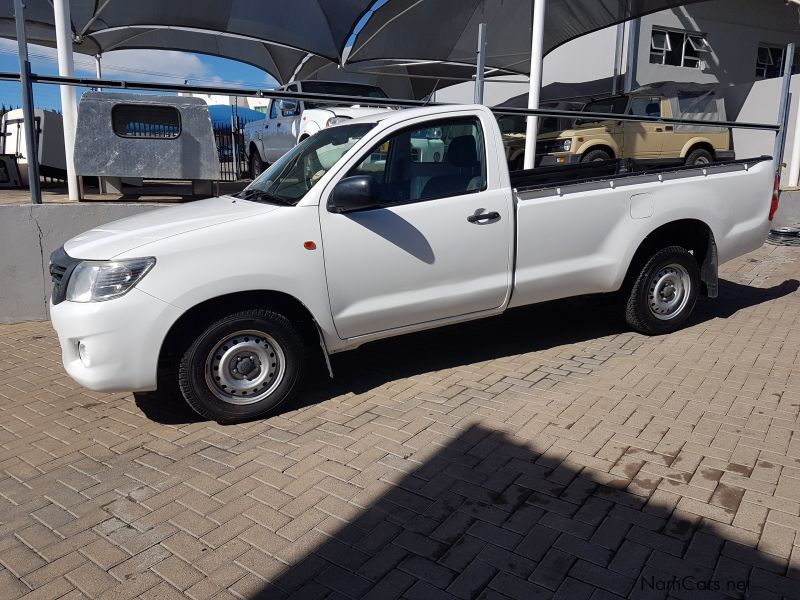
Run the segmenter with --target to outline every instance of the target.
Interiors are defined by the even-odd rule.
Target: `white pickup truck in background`
[[[385,112],[386,108],[351,106],[338,106],[333,104],[291,100],[272,100],[265,119],[246,124],[244,132],[246,149],[250,175],[255,180],[263,171],[266,166],[275,162],[298,143],[323,129],[352,119]],[[285,91],[365,97],[378,99],[388,98],[385,92],[378,87],[344,82],[300,81],[279,88],[280,91]]]
[[[630,161],[608,161],[508,173],[500,128],[491,110],[478,106],[441,106],[387,112],[323,130],[281,157],[252,185],[239,194],[158,210],[97,228],[72,239],[51,257],[51,272],[55,281],[51,310],[67,372],[78,382],[96,391],[152,391],[170,378],[197,413],[223,423],[263,417],[286,401],[299,388],[312,353],[336,354],[378,339],[501,314],[510,308],[579,295],[619,293],[621,317],[634,329],[651,335],[672,332],[687,323],[699,295],[718,295],[718,265],[762,246],[777,204],[774,160],[766,157],[665,170],[640,170]],[[415,139],[439,143],[440,159],[415,151]],[[536,336],[536,331],[519,331],[520,336]]]

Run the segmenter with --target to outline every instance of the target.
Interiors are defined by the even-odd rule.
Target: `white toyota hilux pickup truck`
[[[716,297],[718,265],[762,246],[777,204],[774,160],[766,157],[658,171],[639,171],[629,160],[508,172],[500,129],[491,111],[481,106],[442,106],[388,112],[321,131],[294,148],[242,193],[154,211],[96,228],[70,240],[52,256],[50,269],[55,283],[50,314],[61,344],[65,369],[78,382],[96,391],[154,391],[163,372],[172,373],[187,403],[202,416],[226,423],[264,416],[286,401],[296,390],[314,353],[335,354],[377,339],[497,315],[510,308],[579,295],[621,293],[621,314],[633,329],[649,334],[670,333],[686,323],[700,294]],[[443,160],[426,159],[414,151],[413,139],[435,135],[445,148]]]

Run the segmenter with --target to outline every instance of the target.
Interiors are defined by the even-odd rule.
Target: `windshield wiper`
[[[269,203],[287,206],[295,206],[295,202],[271,194],[262,190],[254,189],[246,189],[233,195],[233,197],[249,201]]]

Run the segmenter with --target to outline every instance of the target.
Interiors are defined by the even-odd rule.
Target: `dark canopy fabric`
[[[318,57],[314,57],[304,62],[295,75],[295,80],[306,80],[310,79],[351,81],[380,86],[391,98],[423,99],[434,91],[460,82],[473,80],[476,70],[475,65],[435,62],[424,62],[418,63],[406,61],[377,60],[341,67]],[[505,72],[494,72],[494,76]]]
[[[260,41],[245,39],[223,34],[190,31],[173,28],[128,27],[97,32],[86,36],[73,44],[74,52],[90,55],[104,54],[115,50],[138,49],[153,49],[182,51],[224,57],[254,66],[267,72],[280,83],[288,81],[303,58],[307,56],[307,52]],[[55,47],[55,33],[52,25],[34,24],[28,23],[27,30],[29,43],[49,47]],[[14,39],[16,34],[13,19],[0,18],[0,37]],[[327,59],[319,58],[327,64],[334,64]]]
[[[486,23],[488,30],[487,66],[525,73],[530,71],[530,49],[533,0],[394,0],[379,8],[359,34],[347,59],[349,63],[386,58],[451,61],[475,64],[479,23]],[[575,38],[645,14],[706,0],[548,0],[545,21],[545,53]]]
[[[70,0],[74,34],[78,36],[90,36],[99,31],[123,27],[141,26],[180,27],[190,30],[231,34],[311,52],[337,62],[341,61],[341,52],[356,23],[372,4],[371,0],[105,0]],[[26,0],[26,20],[53,25],[53,8],[49,0]],[[13,0],[2,0],[3,16],[13,16]]]
[[[317,62],[339,64],[412,59],[443,62],[447,65],[421,64],[410,67],[406,73],[430,78],[459,66],[459,76],[465,65],[474,64],[478,23],[486,22],[489,28],[488,67],[524,73],[529,70],[532,0],[388,0],[381,6],[373,0],[70,0],[75,52],[92,55],[119,49],[156,49],[179,50],[226,57],[260,67],[283,83],[289,81],[310,53]],[[577,36],[652,12],[705,0],[549,0],[546,21],[546,50],[550,50]],[[26,0],[25,12],[30,42],[50,46],[55,44],[53,8],[50,0]],[[15,38],[13,0],[0,0],[0,37]],[[351,49],[346,46],[361,20],[369,17]],[[430,85],[419,83],[415,95]]]
[[[144,48],[179,50],[216,55],[242,61],[262,68],[282,82],[286,81],[303,57],[309,52],[333,62],[341,63],[343,49],[356,24],[369,8],[374,0],[152,0],[70,0],[75,52],[95,54],[117,49]],[[49,0],[27,0],[25,13],[31,43],[53,46],[55,40],[53,8]],[[15,38],[13,0],[0,0],[0,36]]]

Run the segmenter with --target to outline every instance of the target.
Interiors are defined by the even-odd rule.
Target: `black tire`
[[[265,170],[265,164],[261,158],[257,149],[253,149],[250,158],[250,176],[252,180],[256,180]]]
[[[686,159],[686,166],[699,166],[711,164],[714,162],[714,158],[711,152],[705,149],[696,149],[689,153]]]
[[[265,417],[284,403],[292,396],[301,380],[306,361],[306,347],[298,331],[287,318],[278,313],[263,309],[249,309],[227,316],[209,325],[186,350],[179,363],[178,382],[182,396],[192,409],[203,417],[225,424],[241,422]],[[245,386],[263,383],[263,388],[237,392],[231,388],[227,391],[222,389],[234,379]],[[249,372],[244,375],[236,370],[243,359]],[[212,374],[221,374],[220,369],[228,373],[223,380]],[[260,375],[266,367],[267,372],[262,383]],[[235,363],[236,368],[224,368]],[[265,397],[256,400],[261,394]]]
[[[612,159],[611,155],[607,151],[600,149],[594,149],[586,153],[581,159],[581,163],[598,162],[607,161]]]
[[[696,304],[700,285],[700,269],[693,255],[681,246],[672,246],[663,249],[654,254],[640,270],[629,291],[626,307],[626,320],[629,326],[635,330],[648,335],[662,335],[680,329],[690,317]],[[666,305],[673,307],[665,310]],[[688,280],[688,294],[686,288]]]

